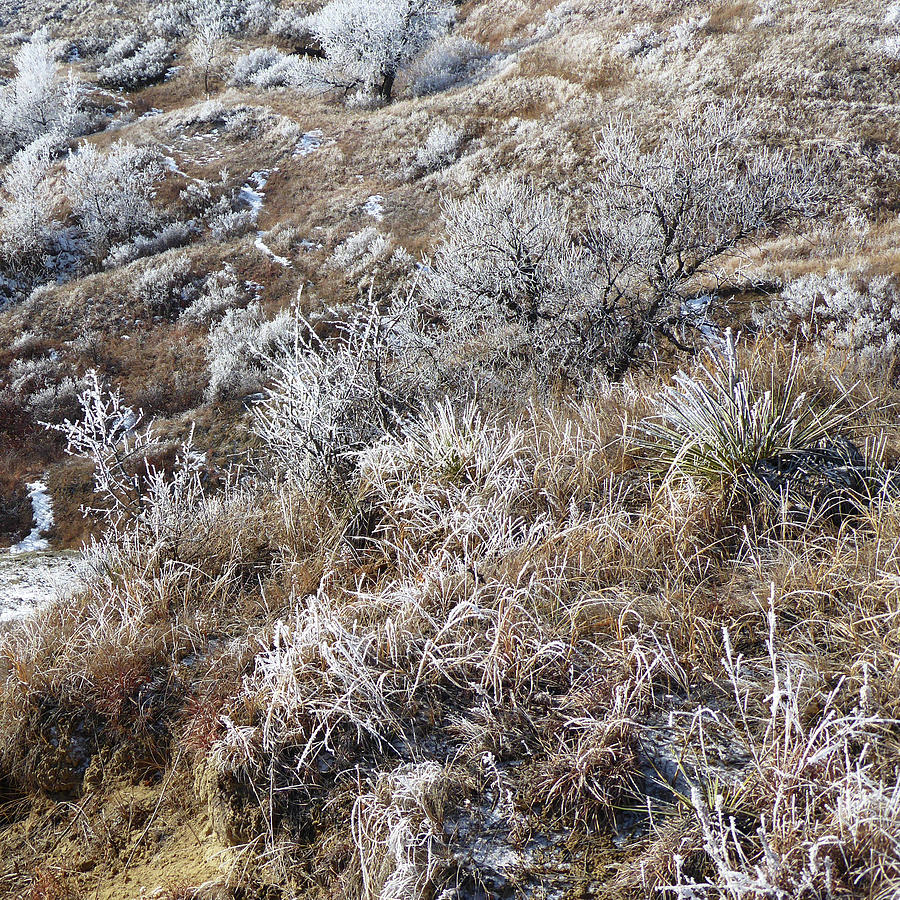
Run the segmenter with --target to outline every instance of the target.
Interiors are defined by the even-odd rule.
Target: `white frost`
[[[40,481],[27,483],[33,512],[34,524],[32,529],[28,536],[10,549],[12,554],[47,550],[49,546],[48,542],[43,536],[54,524],[51,499],[44,483]]]
[[[80,580],[79,570],[80,554],[66,553],[38,554],[30,556],[0,557],[0,625],[27,617],[43,604],[71,593]]]
[[[384,196],[376,194],[369,197],[363,207],[363,212],[373,217],[380,222],[384,217]]]
[[[293,154],[296,158],[308,155],[316,151],[321,147],[323,139],[323,133],[321,129],[315,129],[311,131],[304,133],[301,137]]]

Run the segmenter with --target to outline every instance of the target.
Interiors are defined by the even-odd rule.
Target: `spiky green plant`
[[[844,395],[825,408],[817,408],[814,398],[800,387],[801,360],[795,348],[786,372],[780,371],[774,359],[765,373],[755,373],[739,365],[733,334],[728,331],[723,352],[715,354],[694,375],[681,371],[675,377],[675,386],[665,390],[657,400],[657,413],[639,423],[631,437],[631,450],[644,459],[651,468],[671,476],[692,478],[736,491],[749,484],[756,464],[779,454],[811,449],[838,432],[850,416],[842,408]]]

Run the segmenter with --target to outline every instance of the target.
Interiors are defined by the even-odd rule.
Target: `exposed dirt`
[[[227,896],[218,889],[229,852],[216,835],[189,787],[175,779],[162,779],[156,783],[132,783],[127,777],[112,776],[103,779],[99,790],[86,790],[83,796],[66,799],[43,798],[32,803],[28,815],[0,829],[0,897],[81,897],[96,900],[129,900],[141,897],[206,897]],[[13,799],[1,809],[12,820],[25,805]],[[55,882],[59,893],[39,893],[43,882]],[[88,783],[101,774],[95,765],[85,775]]]

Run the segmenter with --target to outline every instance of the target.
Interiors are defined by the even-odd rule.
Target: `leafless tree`
[[[191,58],[202,74],[205,96],[210,97],[210,80],[215,68],[217,59],[222,51],[222,45],[227,29],[221,3],[216,0],[205,0],[199,4],[191,43],[189,49]]]
[[[603,166],[593,192],[594,201],[587,242],[595,263],[594,296],[581,327],[586,353],[602,351],[608,376],[620,378],[643,347],[662,334],[685,349],[685,331],[693,324],[689,301],[709,279],[722,280],[722,258],[732,255],[787,221],[816,212],[821,198],[821,181],[816,166],[806,158],[795,159],[780,150],[765,148],[748,149],[746,131],[727,113],[716,107],[700,118],[684,119],[665,132],[654,146],[642,137],[634,122],[620,117],[602,129],[597,144]]]
[[[390,100],[398,72],[448,28],[452,20],[452,8],[442,0],[383,0],[375,4],[367,0],[332,0],[318,12],[308,18],[304,24],[326,58],[310,69],[310,75],[326,86],[343,87],[346,91],[355,88],[384,100]]]
[[[723,280],[723,261],[784,222],[816,211],[822,184],[814,164],[773,149],[750,149],[747,135],[730,116],[716,109],[700,120],[680,121],[651,146],[628,119],[614,119],[602,130],[597,141],[601,164],[587,221],[577,228],[559,199],[513,177],[489,183],[469,198],[443,203],[446,236],[424,281],[425,296],[437,309],[448,330],[448,353],[458,342],[475,342],[498,362],[528,362],[537,373],[583,379],[598,371],[616,380],[663,335],[684,350],[692,349],[693,332],[702,324],[693,302],[712,280]]]

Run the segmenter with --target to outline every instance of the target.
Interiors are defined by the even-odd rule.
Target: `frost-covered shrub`
[[[239,399],[260,390],[277,348],[290,346],[293,326],[289,313],[283,312],[271,320],[265,319],[258,303],[253,303],[243,309],[229,309],[219,324],[210,330],[207,348],[207,360],[210,379],[205,395],[209,401],[222,401]]]
[[[397,75],[430,44],[448,30],[453,20],[453,8],[442,0],[383,0],[377,4],[365,0],[331,0],[322,9],[305,19],[302,24],[325,54],[325,59],[310,67],[308,77],[311,86],[322,85],[357,91],[364,96],[390,100]]]
[[[10,367],[7,392],[19,406],[31,414],[35,419],[50,422],[59,422],[77,408],[77,396],[84,386],[82,379],[72,376],[71,365],[61,360],[54,350],[49,355],[15,360]]]
[[[351,235],[334,249],[331,260],[332,267],[346,272],[350,274],[356,274],[385,256],[389,248],[389,239],[374,226],[369,226]]]
[[[244,304],[247,296],[246,286],[237,278],[233,265],[227,264],[222,270],[209,274],[199,294],[181,314],[179,321],[199,325],[208,325],[219,319],[229,310]]]
[[[445,122],[439,122],[430,131],[424,145],[418,150],[414,162],[414,169],[423,172],[431,172],[444,167],[455,161],[459,154],[460,147],[463,137],[463,132]]]
[[[134,34],[118,41],[109,49],[97,74],[98,82],[104,86],[132,90],[155,83],[163,78],[171,65],[175,49],[166,39],[159,37],[144,43]]]
[[[255,228],[256,218],[252,209],[234,210],[226,207],[223,211],[213,211],[208,218],[208,227],[212,236],[216,240],[222,241],[241,236],[247,233]]]
[[[118,63],[127,58],[135,54],[144,42],[143,36],[137,32],[131,32],[118,38],[105,49],[101,63],[104,66]]]
[[[601,130],[596,142],[600,163],[587,245],[595,262],[591,290],[594,295],[587,338],[609,377],[617,378],[661,336],[678,345],[693,341],[702,325],[691,312],[690,299],[701,289],[698,278],[722,278],[721,258],[765,231],[817,211],[822,193],[820,170],[813,161],[768,148],[750,148],[746,128],[727,108],[711,106],[700,115],[680,120],[651,146],[631,120],[616,118]]]
[[[103,259],[112,243],[129,240],[139,233],[152,230],[159,218],[151,202],[157,182],[163,177],[164,171],[158,154],[152,150],[119,142],[104,153],[91,144],[84,144],[69,156],[66,163],[66,187],[72,206],[94,255]]]
[[[541,378],[556,373],[580,380],[598,372],[617,380],[661,335],[683,349],[692,334],[703,338],[702,326],[688,301],[700,290],[700,276],[719,277],[718,260],[727,252],[759,233],[815,209],[820,190],[815,167],[802,159],[795,162],[774,150],[746,151],[739,123],[713,108],[700,119],[681,122],[650,147],[630,121],[613,120],[596,141],[601,160],[589,226],[577,241],[571,233],[566,213],[559,200],[511,178],[486,184],[472,197],[443,203],[446,236],[422,279],[425,296],[450,328],[441,349],[462,358],[481,358],[496,369],[520,366],[524,361]]]
[[[168,315],[183,308],[191,295],[191,283],[190,262],[186,255],[180,255],[165,260],[144,270],[133,283],[129,292],[132,300],[153,315]]]
[[[665,33],[656,31],[649,23],[641,23],[619,39],[614,48],[619,53],[625,56],[636,57],[660,46],[665,40]]]
[[[394,294],[403,291],[416,267],[417,261],[404,247],[396,245],[389,236],[382,233],[374,226],[368,226],[350,235],[336,247],[327,263],[328,267],[340,272],[349,281],[356,281],[358,291],[362,294],[374,289],[375,284],[389,286]]]
[[[150,235],[138,235],[129,241],[112,247],[104,261],[104,267],[111,268],[121,266],[140,258],[157,254],[189,243],[198,230],[193,222],[171,222]]]
[[[0,214],[0,253],[6,262],[17,267],[28,264],[29,259],[43,253],[57,227],[54,216],[57,208],[57,197],[49,182],[48,175],[51,166],[54,137],[50,133],[37,139],[15,154],[5,171],[0,192],[3,202]]]
[[[669,36],[673,49],[680,50],[692,47],[699,36],[709,24],[711,18],[707,15],[690,18],[677,23],[670,28]]]
[[[450,34],[438,39],[413,62],[409,69],[409,89],[414,96],[421,96],[446,90],[475,76],[484,66],[490,57],[490,52],[483,46],[465,37]]]
[[[0,158],[7,158],[42,135],[55,134],[56,146],[62,146],[69,138],[83,131],[85,121],[82,106],[82,85],[70,74],[67,79],[62,76],[57,60],[61,47],[50,41],[47,30],[40,30],[19,48],[14,57],[16,75],[0,89]]]
[[[199,507],[204,497],[199,475],[206,458],[192,447],[192,432],[176,452],[171,472],[167,473],[150,461],[166,447],[158,437],[152,421],[145,421],[143,411],[127,406],[118,390],[109,390],[93,370],[85,376],[83,389],[77,398],[78,413],[53,427],[66,438],[65,453],[86,459],[93,464],[94,492],[103,500],[101,508],[89,510],[105,517],[111,528],[105,542],[91,549],[96,559],[107,563],[112,559],[122,560],[135,545],[151,549],[151,556],[158,560],[164,548],[170,552],[196,533],[198,523],[203,517]],[[126,541],[125,522],[130,523],[132,540]]]
[[[231,83],[238,86],[244,86],[252,83],[256,83],[255,79],[261,73],[271,68],[285,59],[287,55],[273,47],[259,47],[240,57],[235,63],[232,70]]]
[[[674,24],[666,31],[658,31],[648,23],[642,23],[620,38],[613,48],[621,55],[633,58],[643,57],[656,58],[667,51],[676,51],[690,49],[696,42],[697,38],[708,26],[711,17],[707,15],[683,20]]]
[[[771,327],[792,338],[801,338],[824,348],[829,347],[854,353],[864,365],[879,368],[890,364],[900,350],[900,285],[895,277],[886,275],[869,276],[863,272],[849,272],[832,269],[826,275],[810,274],[790,282],[779,297],[760,317],[762,324]]]
[[[316,64],[307,57],[284,54],[279,54],[279,58],[275,60],[273,64],[256,72],[252,79],[252,83],[261,88],[294,87],[328,87],[324,84],[320,84],[321,80]]]
[[[573,323],[583,308],[582,286],[590,282],[583,257],[572,245],[566,213],[556,198],[539,192],[529,183],[507,178],[486,183],[473,197],[443,203],[445,237],[423,279],[424,296],[446,323],[448,332],[441,346],[452,356],[467,356],[462,349],[466,344],[491,367],[512,364],[517,370],[523,363],[541,370],[562,366]]]
[[[900,35],[892,35],[882,41],[880,46],[882,55],[889,59],[894,60],[900,59]]]
[[[265,359],[273,377],[262,401],[255,406],[255,429],[269,447],[271,462],[286,475],[308,481],[344,484],[356,469],[359,451],[395,430],[414,399],[419,374],[399,349],[391,334],[393,323],[370,309],[347,321],[334,323],[335,334],[326,340],[319,337],[310,321],[298,313],[293,320],[290,341],[279,344]]]
[[[223,34],[244,33],[254,35],[266,33],[272,22],[277,8],[271,0],[167,0],[155,7],[150,19],[153,26],[162,35],[173,38],[183,38],[193,33],[198,23],[215,18],[221,21]]]

